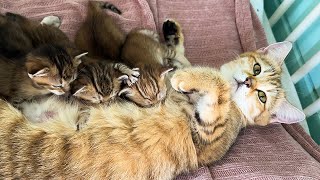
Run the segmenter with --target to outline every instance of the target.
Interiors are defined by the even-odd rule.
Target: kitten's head
[[[255,52],[244,53],[237,59],[222,66],[220,70],[223,75],[231,83],[232,99],[237,105],[245,116],[249,124],[265,125],[271,123],[293,123],[304,120],[305,116],[302,112],[287,102],[285,98],[285,93],[281,86],[281,66],[285,58],[292,48],[292,44],[290,42],[274,43],[265,48],[260,49]]]
[[[44,45],[29,53],[26,58],[26,62],[25,67],[26,65],[27,72],[32,81],[39,86],[40,86],[57,95],[61,95],[70,90],[69,84],[76,78],[77,74],[77,68],[81,61],[81,57],[87,53],[85,53],[75,56],[70,55],[67,50],[59,46],[53,45]]]
[[[78,76],[75,81],[71,85],[71,89],[70,91],[73,96],[81,100],[84,100],[84,102],[88,102],[96,104],[99,103],[104,103],[108,102],[117,96],[121,88],[121,83],[129,77],[125,75],[121,75],[116,71],[112,65],[104,62],[95,62],[93,63],[85,63],[80,66]]]
[[[165,78],[168,73],[169,72],[173,70],[173,68],[169,67],[163,67],[163,68],[148,66],[143,67],[145,68],[140,68],[140,73],[139,80],[134,84],[130,87],[127,87],[120,91],[119,96],[121,96],[135,103],[140,106],[145,107],[149,107],[161,101],[166,97],[167,89],[166,82],[166,78]]]

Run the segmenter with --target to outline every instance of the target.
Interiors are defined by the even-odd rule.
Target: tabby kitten
[[[70,124],[77,116],[77,106],[66,104],[60,109],[50,115],[54,120],[38,124],[31,123],[19,112],[3,101],[0,104],[0,139],[0,173],[3,178],[17,178],[36,179],[53,178],[70,179],[74,178],[99,179],[172,179],[179,174],[193,170],[200,166],[212,163],[220,159],[227,151],[235,140],[241,128],[251,125],[264,125],[275,122],[294,123],[304,119],[305,115],[286,101],[280,83],[281,65],[292,46],[288,41],[271,45],[258,51],[244,54],[235,60],[221,67],[221,72],[209,67],[190,67],[176,71],[170,81],[173,89],[169,90],[165,102],[150,108],[142,108],[128,102],[116,103],[109,106],[92,109],[88,125],[81,131],[75,132]],[[44,114],[48,111],[45,107],[55,102],[51,99],[40,105]],[[198,97],[195,101],[190,101],[190,96],[194,95]],[[34,112],[25,112],[27,117]]]
[[[88,13],[85,22],[78,31],[75,42],[78,48],[88,51],[90,56],[109,59],[113,62],[122,62],[128,65],[132,68],[139,67],[141,74],[138,82],[131,86],[127,86],[119,95],[127,99],[132,101],[141,106],[150,106],[164,99],[166,93],[165,76],[172,68],[168,64],[168,60],[164,60],[167,58],[177,58],[184,57],[184,64],[191,65],[184,56],[184,53],[178,56],[174,48],[168,48],[159,42],[159,39],[157,34],[149,30],[135,30],[129,33],[126,38],[124,33],[120,29],[109,15],[104,11],[105,9],[110,10],[118,14],[121,14],[120,10],[113,5],[107,2],[89,1]],[[176,34],[178,39],[177,43],[183,44],[183,37],[178,35],[182,34],[180,26],[176,30],[175,34],[170,34],[170,37]],[[170,26],[169,28],[175,29]]]
[[[134,30],[129,33],[123,46],[121,55],[124,62],[130,66],[135,66],[141,68],[141,75],[138,82],[132,86],[122,90],[119,94],[141,106],[145,107],[149,107],[163,100],[166,96],[167,89],[166,84],[166,75],[174,69],[171,67],[180,68],[190,66],[189,62],[184,55],[184,47],[183,43],[184,39],[180,25],[176,22],[172,20],[168,20],[163,23],[163,32],[167,46],[160,43],[158,35],[154,32],[146,29],[138,30]]]
[[[112,20],[111,17],[105,14],[104,9],[110,10],[121,15],[121,11],[116,7],[114,5],[107,2],[89,1],[88,4],[88,10],[86,19],[78,31],[75,40],[76,47],[82,50],[88,51],[91,61],[99,59],[107,63],[103,63],[106,68],[113,67],[117,70],[129,77],[125,80],[128,86],[130,86],[136,82],[140,74],[137,68],[130,69],[125,65],[121,63],[117,62],[120,56],[120,50],[124,40],[124,35]],[[110,69],[110,73],[108,77],[117,79],[119,77],[111,77],[114,75],[113,70]],[[116,92],[120,89],[115,89]],[[87,97],[83,97],[87,100]]]
[[[73,100],[73,102],[79,103],[80,111],[79,116],[77,120],[77,126],[79,131],[85,125],[88,119],[89,113],[89,109],[94,106],[97,106],[102,103],[105,105],[107,105],[114,101],[124,84],[130,84],[135,83],[136,79],[129,79],[131,75],[140,72],[131,69],[119,63],[112,64],[105,61],[89,58],[84,58],[82,63],[78,69],[78,75],[76,79],[71,83],[71,87],[70,92],[72,96],[76,98],[76,101]]]
[[[35,97],[51,94],[61,95],[70,90],[69,84],[77,77],[77,68],[81,61],[83,54],[73,57],[62,47],[55,45],[43,45],[29,52],[26,57],[14,60],[8,59],[4,57],[0,57],[0,68],[2,69],[0,72],[0,84],[2,85],[0,88],[0,96],[10,102],[14,103],[18,103],[24,100],[29,100]]]
[[[44,18],[41,22],[31,20],[21,15],[8,12],[4,15],[0,15],[0,54],[8,58],[19,58],[24,56],[28,53],[33,49],[45,44],[55,44],[67,48],[71,52],[75,54],[80,54],[80,51],[76,50],[74,46],[69,39],[58,27],[60,25],[60,21],[58,17],[54,16],[48,16]]]

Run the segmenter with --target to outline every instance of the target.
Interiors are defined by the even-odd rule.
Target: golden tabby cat
[[[271,45],[256,52],[244,54],[237,59],[223,66],[220,72],[214,69],[206,67],[193,67],[177,70],[171,79],[172,87],[169,91],[165,102],[150,108],[141,108],[129,102],[118,103],[107,107],[92,109],[89,123],[82,131],[76,132],[72,121],[77,117],[77,106],[69,105],[50,99],[39,104],[30,104],[34,107],[38,106],[43,113],[39,114],[41,120],[47,118],[55,120],[37,124],[29,121],[19,112],[3,101],[0,104],[0,158],[0,172],[1,178],[48,179],[46,178],[72,179],[171,179],[179,174],[216,161],[224,155],[235,140],[241,128],[250,125],[265,125],[272,122],[283,122],[290,123],[299,121],[304,119],[304,114],[291,105],[285,100],[283,91],[280,86],[280,65],[292,47],[291,43],[285,42]],[[27,117],[32,118],[34,109],[24,110]]]

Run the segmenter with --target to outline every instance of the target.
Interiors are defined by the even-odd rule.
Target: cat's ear
[[[161,79],[165,79],[163,78],[171,71],[175,69],[171,67],[166,67],[164,68],[163,68],[161,73],[160,76]]]
[[[28,73],[28,76],[32,79],[35,77],[42,77],[49,76],[50,69],[46,67],[47,68],[44,68],[40,70],[35,73],[31,74],[32,73]]]
[[[80,64],[81,64],[82,61],[81,60],[82,57],[87,55],[89,53],[87,52],[83,53],[82,53],[74,57],[75,64],[76,66]]]
[[[278,62],[279,65],[281,66],[287,55],[288,55],[292,48],[292,43],[288,41],[283,41],[285,42],[280,42],[272,44],[264,48],[262,48],[257,51],[258,53],[266,55],[271,58]]]
[[[121,90],[118,94],[118,96],[134,96],[134,94],[131,88],[125,88]]]
[[[296,123],[302,121],[306,118],[305,114],[300,110],[292,105],[286,100],[284,99],[278,108],[272,113],[270,123],[280,123],[289,124]]]
[[[81,96],[81,94],[85,93],[84,92],[88,91],[88,90],[87,86],[84,86],[82,87],[74,93],[72,95],[76,97]]]

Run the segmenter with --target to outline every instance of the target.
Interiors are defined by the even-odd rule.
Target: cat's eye
[[[258,96],[259,100],[263,103],[266,103],[267,99],[265,92],[264,92],[260,90],[258,90]]]
[[[253,72],[254,76],[259,75],[261,72],[261,67],[259,63],[255,63],[257,64],[254,64],[253,68]]]

